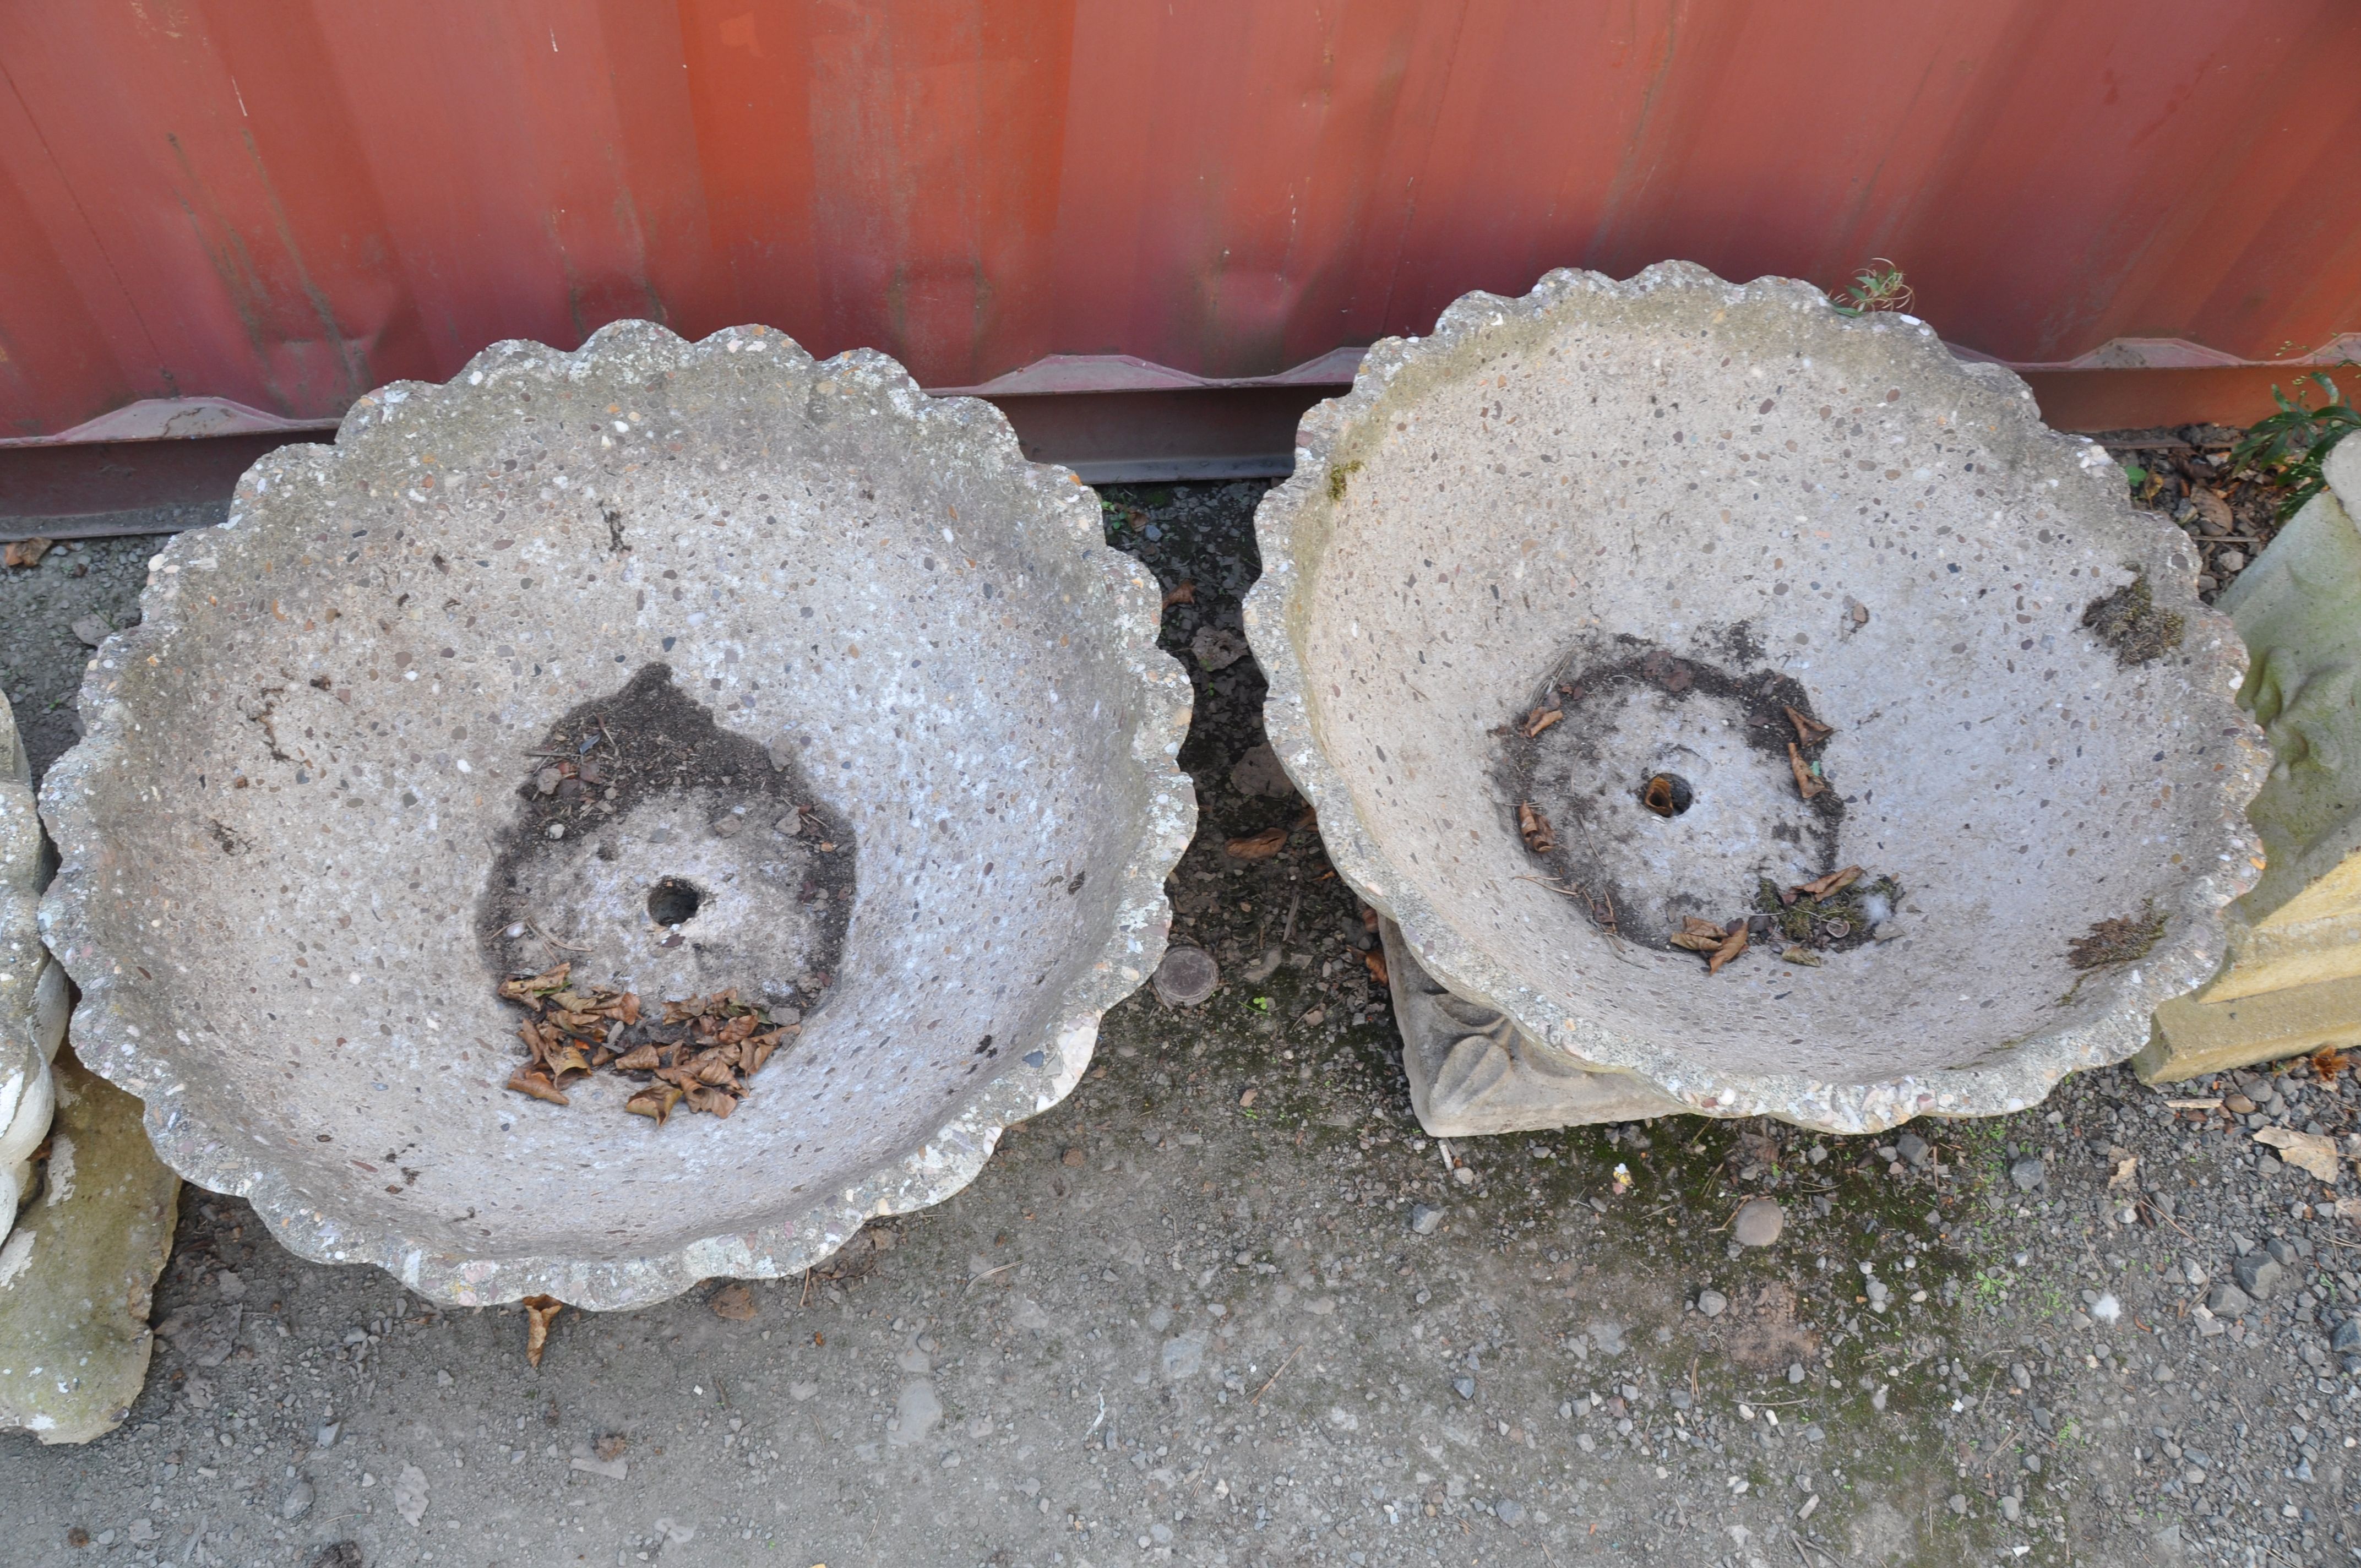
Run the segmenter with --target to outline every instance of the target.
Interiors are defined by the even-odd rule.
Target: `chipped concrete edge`
[[[1695,1113],[1729,1118],[1766,1115],[1839,1135],[1876,1132],[1921,1115],[1961,1117],[2011,1113],[2040,1102],[2067,1073],[2124,1062],[2147,1044],[2152,1009],[2211,976],[2225,947],[2224,907],[2251,885],[2259,842],[2245,813],[2268,766],[2259,731],[2234,702],[2246,671],[2246,652],[2228,618],[2195,599],[2193,558],[2171,561],[2178,532],[2130,508],[2120,467],[2095,444],[2043,426],[2030,389],[2004,367],[1958,362],[1927,324],[1903,315],[1841,316],[1810,283],[1774,277],[1736,285],[1691,262],[1655,264],[1626,281],[1578,269],[1552,270],[1521,299],[1474,291],[1446,308],[1430,337],[1382,339],[1367,353],[1349,394],[1314,405],[1301,420],[1293,476],[1266,495],[1256,518],[1264,574],[1245,602],[1246,632],[1268,681],[1265,728],[1290,776],[1318,812],[1323,841],[1339,874],[1400,931],[1421,965],[1457,995],[1508,1014],[1523,1034],[1591,1068],[1634,1073]],[[2063,492],[2085,486],[2093,523],[2114,526],[2113,544],[2166,590],[2160,597],[2186,618],[2194,700],[2210,707],[2204,726],[2243,742],[2215,784],[2218,828],[2213,842],[2190,846],[2190,858],[2211,868],[2184,883],[2162,940],[2139,964],[2092,979],[2092,990],[2105,1004],[2085,1022],[2025,1036],[1954,1069],[1868,1083],[1832,1083],[1801,1074],[1729,1075],[1700,1059],[1600,1025],[1531,989],[1453,928],[1384,853],[1360,817],[1351,786],[1322,751],[1294,636],[1336,507],[1328,493],[1330,470],[1378,436],[1393,396],[1451,376],[1464,364],[1545,332],[1558,315],[1599,311],[1674,291],[1693,295],[1700,328],[1718,312],[1803,311],[1883,355],[1901,384],[1942,387],[1955,406],[1992,421],[1994,444],[2010,445]]]
[[[281,1175],[248,1156],[236,1130],[200,1125],[159,1093],[181,1077],[170,1042],[141,1040],[116,1010],[115,969],[84,916],[101,851],[87,800],[128,740],[132,718],[100,680],[104,662],[148,656],[183,631],[178,601],[183,569],[206,565],[215,530],[180,533],[150,562],[140,625],[112,636],[93,657],[82,691],[86,736],[47,773],[39,801],[64,860],[39,911],[41,933],[82,990],[74,1032],[84,1063],[147,1102],[146,1129],[165,1163],[202,1188],[247,1199],[288,1248],[316,1262],[373,1262],[423,1296],[464,1305],[495,1304],[543,1293],[588,1310],[624,1310],[663,1300],[712,1277],[775,1277],[800,1272],[830,1255],[869,1219],[939,1203],[972,1180],[1008,1126],[1060,1103],[1090,1063],[1102,1014],[1144,983],[1160,958],[1172,919],[1163,883],[1195,831],[1193,783],[1176,762],[1194,698],[1180,663],[1158,646],[1160,593],[1146,569],[1106,543],[1097,496],[1067,467],[1027,462],[1004,414],[981,399],[930,399],[895,359],[865,348],[818,362],[785,334],[761,325],[724,329],[693,344],[652,323],[625,320],[600,329],[571,354],[520,339],[490,345],[447,383],[394,382],[357,400],[326,448],[301,444],[264,456],[240,478],[225,528],[281,519],[266,494],[286,463],[335,465],[382,426],[420,410],[478,402],[495,411],[490,383],[522,373],[579,382],[623,357],[658,358],[685,378],[760,345],[785,398],[839,397],[905,423],[916,439],[931,426],[982,437],[1006,478],[1035,492],[1069,529],[1084,569],[1096,557],[1108,612],[1101,623],[1138,683],[1139,707],[1130,751],[1149,800],[1122,876],[1117,907],[1093,964],[1061,996],[1052,1026],[934,1134],[855,1185],[800,1204],[793,1217],[749,1232],[715,1234],[658,1255],[609,1261],[539,1255],[489,1258],[456,1255],[395,1230],[347,1223],[305,1204]]]

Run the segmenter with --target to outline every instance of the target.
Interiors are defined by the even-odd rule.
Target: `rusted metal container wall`
[[[1923,313],[1956,343],[2015,362],[2064,361],[2118,337],[2183,337],[2246,360],[2282,357],[2361,326],[2361,16],[2350,0],[83,0],[0,6],[0,436],[52,433],[137,400],[217,396],[291,417],[324,417],[386,378],[446,377],[487,342],[519,335],[570,345],[608,319],[647,315],[692,334],[745,320],[778,324],[818,352],[879,345],[936,387],[978,383],[1049,354],[1128,354],[1210,376],[1257,375],[1389,333],[1417,333],[1464,290],[1521,291],[1558,264],[1626,272],[1678,256],[1739,279],[1773,271],[1831,283],[1873,255],[1905,267]]]

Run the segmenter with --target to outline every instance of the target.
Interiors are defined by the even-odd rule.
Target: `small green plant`
[[[2002,1280],[1994,1275],[1978,1270],[1971,1287],[1971,1292],[1977,1304],[1990,1310],[1996,1310],[2005,1297],[2005,1290]]]
[[[2322,463],[2336,444],[2361,427],[2361,411],[2345,399],[2325,371],[2315,371],[2298,379],[2296,399],[2291,400],[2275,384],[2271,390],[2279,411],[2254,423],[2234,446],[2231,455],[2233,471],[2246,473],[2287,487],[2277,515],[2283,521],[2325,488]],[[2326,399],[2315,406],[2302,382],[2314,382]]]
[[[1883,312],[1906,312],[1916,296],[1902,269],[1887,258],[1876,258],[1854,275],[1850,284],[1839,292],[1830,294],[1830,302],[1840,314],[1853,316]]]

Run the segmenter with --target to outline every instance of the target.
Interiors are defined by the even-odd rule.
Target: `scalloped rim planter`
[[[462,1304],[489,1304],[543,1292],[586,1309],[621,1309],[654,1302],[713,1276],[784,1277],[808,1268],[850,1238],[870,1218],[936,1203],[969,1184],[1009,1124],[1056,1105],[1074,1087],[1091,1057],[1104,1012],[1142,984],[1159,958],[1170,920],[1162,883],[1194,831],[1195,797],[1175,758],[1190,717],[1191,695],[1187,674],[1158,647],[1159,598],[1155,583],[1137,564],[1105,545],[1095,496],[1066,470],[1026,462],[1005,418],[981,400],[929,399],[893,360],[870,351],[857,351],[818,363],[783,334],[757,326],[726,330],[691,345],[664,329],[636,321],[603,327],[578,352],[562,353],[528,342],[505,342],[484,350],[448,385],[393,384],[363,398],[342,422],[334,446],[292,446],[272,453],[241,479],[229,523],[179,536],[152,560],[140,626],[111,638],[93,661],[82,692],[87,738],[49,773],[41,800],[53,836],[62,849],[63,865],[41,909],[41,925],[51,947],[83,990],[73,1031],[84,1061],[147,1102],[146,1127],[165,1162],[202,1187],[244,1197],[265,1217],[280,1241],[299,1254],[321,1262],[369,1263],[386,1269],[421,1294]],[[1132,801],[1092,841],[1082,832],[1082,823],[1073,824],[1086,856],[1094,843],[1104,845],[1104,867],[1087,861],[1093,873],[1091,894],[1075,906],[1089,913],[1060,916],[1080,923],[1071,938],[1059,938],[1045,979],[1054,970],[1062,978],[1020,1017],[1047,1020],[1027,1036],[1004,1038],[994,1054],[995,1072],[953,1091],[958,1102],[932,1133],[898,1146],[902,1152],[796,1197],[780,1189],[789,1179],[783,1174],[764,1196],[759,1223],[665,1245],[645,1246],[630,1255],[603,1255],[595,1248],[454,1245],[445,1209],[430,1224],[388,1217],[391,1205],[362,1202],[357,1190],[342,1203],[324,1201],[320,1193],[330,1184],[308,1152],[274,1157],[254,1127],[217,1124],[197,1111],[208,1056],[186,1042],[188,1028],[218,1027],[220,1018],[198,1018],[202,1009],[176,1008],[169,985],[145,983],[126,972],[156,959],[130,950],[137,938],[110,911],[116,904],[147,913],[142,898],[110,899],[105,879],[113,857],[127,852],[115,830],[128,810],[170,813],[181,806],[173,800],[142,806],[113,798],[107,785],[110,773],[138,768],[143,744],[140,725],[177,727],[178,713],[142,706],[154,702],[177,660],[194,663],[205,655],[207,629],[227,618],[236,595],[276,610],[280,601],[303,612],[298,595],[313,591],[324,601],[333,591],[354,593],[371,566],[356,572],[344,564],[346,544],[340,543],[314,569],[301,562],[306,543],[315,537],[324,509],[341,503],[357,514],[374,505],[377,519],[410,519],[420,539],[439,539],[436,506],[442,516],[465,515],[467,476],[440,470],[445,488],[431,492],[419,488],[426,473],[413,463],[395,481],[386,467],[423,455],[430,442],[410,444],[419,433],[448,433],[446,444],[463,447],[481,436],[467,461],[493,450],[495,442],[516,435],[512,422],[523,411],[511,392],[525,390],[541,396],[534,413],[545,422],[564,413],[588,414],[586,433],[544,425],[536,437],[555,451],[555,461],[540,469],[542,511],[507,524],[525,547],[502,557],[540,576],[547,595],[560,587],[553,575],[570,562],[575,566],[611,570],[619,583],[686,553],[705,548],[718,563],[730,549],[764,550],[769,556],[790,547],[765,532],[766,522],[742,514],[737,522],[710,513],[737,503],[713,476],[711,505],[701,504],[702,490],[646,488],[684,478],[664,467],[653,428],[616,426],[618,448],[627,447],[647,468],[641,491],[632,492],[620,459],[605,451],[604,415],[583,401],[620,406],[625,399],[664,404],[705,444],[690,455],[711,466],[704,474],[742,476],[769,461],[767,442],[809,442],[819,452],[841,452],[825,440],[868,441],[857,483],[851,474],[823,466],[822,457],[782,456],[774,466],[791,477],[797,472],[847,488],[841,504],[825,496],[808,506],[828,512],[831,526],[851,527],[861,488],[876,479],[880,493],[899,483],[933,507],[950,494],[954,499],[968,498],[956,485],[970,485],[974,495],[991,499],[973,503],[983,514],[957,522],[971,537],[964,547],[984,559],[984,573],[1003,572],[1017,585],[1018,601],[1012,610],[994,602],[987,586],[984,601],[999,615],[1054,613],[1077,634],[1071,660],[1089,655],[1108,699],[1128,707],[1103,747],[1126,773],[1124,788]],[[643,612],[652,601],[654,613],[632,617],[628,595],[620,596],[621,629],[613,634],[618,645],[631,651],[631,668],[663,659],[703,698],[707,683],[691,677],[713,676],[714,707],[736,714],[740,695],[736,645],[724,653],[717,644],[738,623],[722,618],[697,638],[683,636],[679,652],[657,651],[657,632],[686,630],[672,623],[696,605],[668,608],[659,598],[664,583],[640,598]],[[824,1026],[860,1023],[858,1012],[829,1016],[829,1008],[851,1008],[866,994],[877,1004],[878,1023],[900,1017],[907,990],[895,992],[883,978],[891,959],[915,976],[920,957],[894,945],[892,936],[868,938],[869,956],[857,961],[851,946],[839,990],[814,1017]],[[578,1091],[575,1106],[547,1108],[496,1088],[517,1057],[511,1036],[490,1034],[478,1038],[492,1074],[465,1084],[484,1116],[539,1113],[618,1118],[654,1136],[672,1137],[706,1129],[673,1126],[659,1134],[645,1122],[586,1104]],[[915,510],[886,515],[899,490],[877,504],[882,526],[863,548],[898,551],[893,568],[929,586],[950,580],[959,563],[952,558],[939,574],[928,554],[926,576],[915,578],[920,545],[950,556],[947,543],[928,544],[939,530]],[[849,756],[886,722],[846,701],[813,721],[807,707],[793,707],[779,720],[774,702],[739,731],[773,743],[762,722],[812,729],[815,758],[840,734],[851,737],[844,742]],[[456,663],[434,667],[455,682],[450,717],[473,718],[458,708],[500,701],[519,705],[520,718],[492,726],[500,740],[529,731],[574,702],[555,696],[467,697],[465,682],[492,680],[496,685],[516,668],[505,656],[499,671],[470,677]],[[632,516],[631,526],[650,531],[640,535],[639,554],[612,556],[575,538],[596,530],[598,546],[606,537],[595,516],[580,510],[584,498],[600,491],[675,504]],[[511,781],[505,775],[517,765],[497,750],[489,762],[479,751],[476,785],[463,785],[442,759],[445,771],[416,784],[422,795],[438,791],[452,817],[473,831],[473,818],[460,818],[452,790],[476,786],[502,793]],[[818,620],[803,620],[801,629],[826,628],[859,614],[864,594],[872,604],[891,597],[883,587],[886,565],[877,565],[871,582],[822,588]],[[466,933],[470,929],[463,918],[448,961],[455,989],[491,995],[482,963]],[[401,830],[391,784],[368,802],[387,814],[345,813],[338,821],[389,835]],[[853,928],[859,933],[864,916],[889,933],[918,923],[907,914],[882,915],[866,907],[873,894],[864,871]],[[390,587],[401,573],[425,565],[401,555],[400,532],[392,534],[373,569]],[[784,1054],[754,1081],[758,1106],[765,1093],[794,1086],[792,1054]],[[1004,877],[1002,897],[980,903],[1031,919],[1042,931],[1049,917],[1008,902],[1037,894]],[[954,662],[962,652],[992,657],[980,635],[972,647],[953,641],[942,661]],[[816,512],[767,520],[792,537]],[[555,550],[543,549],[538,561],[525,561],[529,549],[544,545],[524,536],[545,532],[559,538]],[[976,735],[976,747],[996,744],[1021,758],[1024,742]],[[746,582],[748,597],[756,598],[752,554],[730,583]],[[482,464],[481,486],[498,489],[497,456]],[[809,661],[821,669],[824,661],[857,657],[857,651],[838,647]],[[530,488],[522,482],[510,487],[522,515],[530,507]],[[1049,668],[1069,656],[1024,652],[1020,658]],[[341,1153],[376,1159],[379,1146],[334,1146]],[[713,1129],[736,1134],[754,1113],[750,1110]],[[1019,667],[1012,661],[995,689],[1013,689]],[[456,1208],[468,1193],[441,1192],[432,1201]],[[977,767],[1017,765],[979,751]],[[574,1124],[582,1133],[613,1134],[604,1122]],[[594,667],[629,674],[621,663],[607,663],[601,646]],[[494,599],[489,573],[480,590],[489,616]],[[297,679],[289,700],[314,700]],[[460,585],[462,578],[423,574],[423,581]],[[252,935],[253,962],[263,961],[261,935]],[[363,705],[394,688],[363,688]],[[775,639],[796,635],[794,630],[764,630],[761,635]],[[883,649],[872,652],[871,667],[882,677]],[[456,879],[482,874],[479,865],[451,872]],[[274,1128],[302,1152],[292,1127]],[[881,831],[910,832],[880,817]],[[365,749],[368,738],[348,731],[347,741]],[[371,479],[379,488],[368,503],[359,499]],[[402,646],[406,631],[387,636],[390,646]],[[339,517],[335,527],[359,523],[359,516]],[[144,890],[152,900],[181,890]],[[547,624],[558,609],[532,612]],[[721,693],[728,672],[732,676],[726,707]],[[1024,571],[1035,574],[1039,586],[1027,588]],[[1097,880],[1104,870],[1112,878],[1112,892]],[[1069,602],[1038,598],[1063,590]],[[792,510],[784,495],[775,505],[782,514]],[[263,563],[276,567],[264,588]],[[324,822],[328,814],[313,811],[307,821]],[[373,649],[366,626],[355,633]],[[258,615],[258,637],[272,634]],[[923,1069],[935,1058],[907,1058]],[[750,712],[757,708],[754,694],[743,698]],[[630,1167],[624,1174],[660,1175]],[[590,664],[594,655],[580,650],[581,663]],[[208,603],[217,598],[224,607],[217,614]],[[425,547],[414,542],[408,547],[419,556]],[[750,1146],[740,1145],[739,1168]],[[777,615],[793,618],[794,608],[783,608]],[[189,740],[185,750],[194,752],[199,740]],[[231,1067],[216,1069],[227,1083]],[[1076,714],[1077,735],[1087,715]],[[476,561],[456,562],[457,567],[476,567]],[[203,829],[192,817],[183,828]],[[401,511],[405,492],[412,510]],[[660,378],[665,390],[648,390]]]
[[[1247,634],[1269,682],[1265,727],[1288,773],[1315,808],[1332,862],[1395,926],[1420,967],[1472,1009],[1497,1009],[1533,1048],[1556,1054],[1565,1069],[1632,1075],[1635,1091],[1702,1115],[1769,1116],[1838,1134],[1872,1133],[1919,1115],[1971,1116],[2013,1113],[2040,1101],[2066,1073],[2125,1061],[2147,1041],[2153,1006],[2210,976],[2224,948],[2223,907],[2252,883],[2257,840],[2244,813],[2268,766],[2256,728],[2233,705],[2246,657],[2228,620],[2194,600],[2194,564],[2174,531],[2129,509],[2120,470],[2100,447],[2042,427],[2031,394],[2012,372],[1954,360],[1929,328],[1907,316],[1840,317],[1809,284],[1774,278],[1735,286],[1690,263],[1663,263],[1620,283],[1596,273],[1554,270],[1519,300],[1473,292],[1446,309],[1430,338],[1383,340],[1368,352],[1350,395],[1315,406],[1302,420],[1294,476],[1264,498],[1257,521],[1264,573],[1244,607]],[[1313,632],[1318,574],[1355,485],[1392,483],[1377,461],[1396,431],[1424,414],[1444,422],[1419,433],[1417,452],[1464,440],[1467,467],[1436,466],[1430,478],[1474,470],[1477,423],[1470,405],[1464,428],[1435,410],[1478,370],[1523,369],[1554,345],[1567,354],[1551,376],[1581,376],[1580,355],[1627,352],[1636,330],[1666,354],[1749,356],[1753,333],[1766,347],[1720,375],[1791,374],[1809,391],[1848,371],[1894,388],[1895,417],[1972,444],[2018,486],[2043,485],[2085,549],[2147,572],[2159,606],[2182,615],[2188,735],[2227,739],[2228,760],[2202,775],[2194,764],[2165,780],[2182,788],[2189,871],[2158,900],[2165,934],[2138,961],[2089,973],[2071,1020],[1918,1068],[1848,1082],[1806,1070],[1733,1071],[1691,1048],[1602,1023],[1583,1002],[1602,971],[1573,957],[1574,979],[1543,986],[1444,916],[1428,887],[1382,848],[1353,783],[1331,758],[1320,710],[1333,694],[1310,691],[1303,658]],[[1745,423],[1765,385],[1734,380],[1748,412],[1695,397],[1673,422],[1699,427],[1686,464],[1704,480],[1705,445],[1720,426]],[[1509,718],[1522,682],[1553,669],[1563,648],[1550,647],[1497,695],[1498,711],[1466,722],[1466,743],[1491,746],[1482,730]],[[1368,589],[1372,658],[1417,636],[1373,597],[1400,587],[1397,576]],[[1524,493],[1477,491],[1459,479],[1471,527],[1487,527]],[[1842,531],[1855,515],[1836,475],[1809,522]],[[1653,634],[1670,614],[1658,599],[1609,630]],[[2035,528],[2029,516],[1995,514],[1978,526],[2006,543]],[[1694,359],[1674,399],[1719,384]],[[1653,499],[1647,508],[1745,504],[1708,490],[1692,502]],[[1466,801],[1471,814],[1513,809],[1489,798]],[[1821,398],[1796,391],[1795,425]],[[1536,513],[1507,526],[1547,532]],[[1556,1124],[1596,1119],[1574,1111]]]
[[[50,1066],[64,1036],[69,1007],[65,971],[52,960],[38,937],[37,919],[45,838],[38,819],[26,757],[8,702],[0,696],[0,1245],[4,1245],[14,1221],[29,1157],[47,1135],[54,1102]]]

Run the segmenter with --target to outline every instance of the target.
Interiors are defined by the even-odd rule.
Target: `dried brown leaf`
[[[499,994],[504,999],[537,1004],[541,995],[563,989],[571,967],[570,960],[560,963],[538,975],[514,978],[502,981],[499,988]]]
[[[652,1044],[642,1044],[616,1059],[613,1065],[620,1070],[651,1070],[662,1065],[662,1057],[657,1047]]]
[[[727,1321],[751,1321],[757,1316],[757,1305],[752,1291],[744,1284],[732,1281],[716,1290],[708,1299],[708,1305],[716,1315]]]
[[[2279,1126],[2262,1128],[2253,1135],[2255,1141],[2278,1149],[2283,1161],[2304,1170],[2321,1181],[2333,1184],[2337,1178],[2337,1157],[2333,1138]]]
[[[656,1083],[642,1089],[629,1098],[625,1103],[625,1110],[630,1113],[650,1117],[661,1127],[683,1097],[682,1091],[669,1083]]]
[[[1849,885],[1863,874],[1862,867],[1852,865],[1825,874],[1804,884],[1795,890],[1803,895],[1817,899],[1822,898]]]
[[[1813,745],[1833,734],[1832,728],[1805,715],[1790,706],[1782,704],[1783,711],[1795,729],[1799,744],[1806,747]]]
[[[1829,787],[1826,783],[1813,775],[1795,742],[1789,742],[1787,746],[1793,773],[1802,797],[1806,800],[1815,798]]]
[[[506,1088],[555,1104],[565,1105],[570,1103],[568,1097],[553,1084],[549,1079],[520,1067],[506,1083]]]
[[[2354,1066],[2355,1058],[2333,1047],[2320,1050],[2310,1058],[2314,1074],[2324,1083],[2333,1083],[2339,1074]]]
[[[1164,594],[1161,608],[1167,609],[1176,605],[1193,605],[1196,601],[1196,586],[1193,579],[1183,579]]]
[[[1381,986],[1389,984],[1389,970],[1382,951],[1372,949],[1363,955],[1365,963],[1375,981]]]
[[[1240,860],[1257,861],[1268,859],[1278,854],[1285,846],[1289,834],[1286,828],[1274,827],[1249,836],[1229,839],[1224,847],[1228,855]]]
[[[1789,947],[1781,952],[1780,957],[1784,961],[1805,967],[1822,967],[1825,961],[1819,953],[1808,948],[1797,945]]]
[[[541,1362],[551,1325],[564,1308],[564,1304],[553,1296],[538,1295],[522,1299],[520,1304],[527,1314],[527,1332],[526,1352],[530,1365],[537,1368]]]
[[[53,545],[53,542],[48,538],[37,537],[8,543],[0,558],[0,563],[10,568],[27,568],[36,565]]]
[[[1518,821],[1519,830],[1530,851],[1538,854],[1549,853],[1556,848],[1553,828],[1546,816],[1530,801],[1521,803],[1518,808]]]
[[[1708,974],[1718,974],[1720,969],[1746,950],[1749,941],[1748,928],[1742,923],[1708,959]]]
[[[578,1072],[588,1075],[591,1070],[590,1064],[582,1047],[577,1045],[569,1045],[553,1054],[546,1064],[552,1078],[561,1080],[568,1073]]]
[[[1521,727],[1521,732],[1527,740],[1534,739],[1565,718],[1563,708],[1536,707],[1527,715]]]
[[[1727,939],[1727,933],[1719,925],[1693,916],[1685,916],[1681,929],[1667,938],[1672,945],[1692,951],[1709,954],[1718,950]]]

